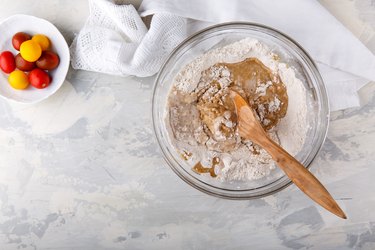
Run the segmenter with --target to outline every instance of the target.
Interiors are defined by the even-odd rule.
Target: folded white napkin
[[[176,45],[190,34],[202,28],[216,23],[232,21],[246,21],[260,23],[278,29],[293,38],[303,46],[317,63],[326,84],[330,100],[331,111],[360,105],[356,91],[370,80],[375,80],[375,57],[372,53],[323,7],[317,1],[299,0],[285,0],[281,1],[265,0],[260,1],[252,0],[237,0],[233,1],[219,0],[169,0],[162,1],[144,0],[138,12],[130,5],[118,5],[108,0],[90,0],[90,15],[86,24],[74,41],[71,47],[72,59],[72,66],[77,69],[83,69],[118,75],[150,76],[156,73],[168,55]],[[154,15],[148,31],[140,17]]]

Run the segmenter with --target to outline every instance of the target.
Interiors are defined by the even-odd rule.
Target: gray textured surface
[[[231,201],[214,198],[194,190],[184,183],[170,170],[162,159],[153,136],[151,124],[151,79],[122,78],[87,72],[70,70],[65,84],[53,97],[37,105],[26,106],[0,101],[0,249],[235,249],[375,249],[375,149],[375,83],[369,84],[360,91],[362,107],[333,113],[328,139],[311,169],[333,194],[349,217],[346,221],[338,219],[314,204],[293,186],[275,195],[253,201]],[[28,13],[48,19],[57,25],[69,42],[84,22],[88,13],[86,1],[16,1],[0,0],[0,19],[15,13]],[[375,53],[375,2],[370,0],[323,0],[323,4],[331,11]]]

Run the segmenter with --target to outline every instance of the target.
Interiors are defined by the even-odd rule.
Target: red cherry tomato
[[[31,36],[28,34],[23,32],[19,32],[15,34],[12,39],[12,43],[13,47],[17,50],[20,50],[20,47],[23,42],[31,39]]]
[[[55,69],[58,65],[59,63],[59,58],[57,54],[51,51],[43,51],[42,55],[41,56],[36,62],[37,67],[41,69],[47,70],[51,70]]]
[[[32,86],[36,88],[41,89],[45,88],[49,86],[51,81],[51,77],[44,71],[38,68],[34,69],[29,73],[29,81]]]
[[[3,71],[8,74],[15,70],[16,66],[15,61],[15,59],[13,55],[10,51],[5,51],[0,54],[0,67],[2,70]]]
[[[23,71],[30,71],[36,67],[35,62],[29,62],[22,58],[21,54],[17,54],[15,58],[16,67],[20,70]]]

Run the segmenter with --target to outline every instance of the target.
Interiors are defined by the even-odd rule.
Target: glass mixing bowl
[[[174,172],[189,185],[208,194],[231,199],[246,199],[257,198],[272,194],[281,190],[292,183],[287,176],[278,168],[271,171],[270,175],[266,176],[261,179],[248,181],[221,181],[206,174],[199,175],[192,170],[192,165],[186,162],[172,145],[170,141],[166,126],[166,108],[168,95],[173,84],[173,79],[183,66],[189,63],[195,58],[215,47],[223,46],[248,37],[254,38],[269,46],[276,53],[280,56],[280,61],[286,63],[295,69],[297,77],[302,81],[306,89],[308,106],[308,122],[309,126],[307,134],[302,150],[294,157],[308,168],[319,151],[325,139],[328,127],[329,117],[329,109],[327,96],[323,81],[312,59],[300,45],[284,34],[274,29],[257,24],[249,23],[225,23],[208,28],[195,34],[181,43],[170,55],[162,67],[156,79],[153,96],[152,106],[153,124],[157,140],[167,162]]]

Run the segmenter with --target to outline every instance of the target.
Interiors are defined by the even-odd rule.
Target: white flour
[[[278,75],[287,88],[288,100],[288,107],[286,115],[269,133],[271,138],[282,145],[287,151],[293,155],[297,154],[301,148],[307,133],[306,109],[306,91],[301,81],[296,78],[294,70],[278,60],[279,57],[266,46],[255,39],[247,38],[223,47],[214,49],[198,57],[182,69],[175,78],[174,86],[171,91],[169,98],[168,114],[166,118],[172,143],[180,153],[188,152],[187,160],[192,166],[199,161],[205,166],[210,166],[213,157],[219,157],[221,161],[219,166],[215,170],[218,180],[245,180],[258,179],[268,175],[275,166],[270,156],[262,149],[250,141],[241,140],[238,135],[229,138],[220,133],[218,128],[223,124],[229,129],[236,129],[236,123],[230,120],[230,114],[224,112],[223,116],[213,117],[211,131],[216,131],[207,139],[207,131],[199,117],[202,111],[193,106],[184,105],[182,100],[189,102],[189,98],[201,89],[200,82],[202,75],[209,74],[216,79],[219,85],[215,90],[215,86],[205,92],[201,99],[207,98],[208,101],[212,101],[212,93],[218,93],[231,83],[229,71],[224,68],[215,68],[208,72],[202,73],[216,63],[233,63],[240,62],[248,58],[256,58],[272,71]],[[273,84],[269,81],[259,85],[255,91],[260,96],[265,95],[268,87]],[[277,111],[280,106],[280,100],[275,97],[269,104],[267,111]],[[258,111],[260,120],[265,125],[271,121],[264,119],[265,107],[260,105]]]

